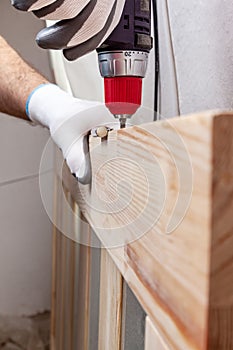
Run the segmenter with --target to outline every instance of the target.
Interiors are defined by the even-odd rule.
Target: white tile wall
[[[17,179],[38,173],[41,155],[48,139],[49,133],[47,129],[40,127],[34,127],[22,120],[11,117],[5,115],[1,115],[0,122],[0,157],[1,161],[0,174],[0,183]],[[48,168],[51,168],[52,164],[48,164]]]
[[[178,91],[181,114],[190,113],[210,109],[233,109],[233,96],[232,92],[233,78],[233,48],[232,44],[233,28],[232,24],[233,8],[232,1],[175,0],[177,1],[167,0],[170,21],[171,34],[173,45],[176,71],[177,75]]]
[[[0,114],[0,314],[34,314],[50,308],[51,276],[51,224],[43,207],[40,196],[37,176],[42,152],[48,137],[48,131],[40,127],[32,127],[28,123]],[[48,78],[52,78],[48,57],[48,53],[38,48],[34,41],[35,34],[45,25],[31,14],[27,14],[17,11],[11,7],[9,0],[0,0],[0,34],[7,39],[9,43],[17,49],[23,57]],[[48,163],[48,169],[53,165]]]
[[[35,178],[2,187],[0,186],[0,310],[1,314],[32,314],[36,312],[42,312],[50,307],[51,267],[51,241],[50,222],[45,212],[40,198],[38,178]]]

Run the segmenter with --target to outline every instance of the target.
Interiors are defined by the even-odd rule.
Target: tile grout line
[[[43,172],[30,175],[14,179],[2,182],[1,184],[0,182],[0,188],[5,186],[20,182],[26,181],[27,180],[34,179],[40,176],[40,175],[44,175],[49,173],[53,171],[53,168],[52,168],[48,170]]]

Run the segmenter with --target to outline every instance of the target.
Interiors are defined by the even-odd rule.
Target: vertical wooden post
[[[100,287],[100,304],[99,327],[99,343],[98,350],[120,350],[121,342],[121,332],[122,306],[123,288],[122,277],[120,273],[116,267],[112,259],[106,249],[102,249],[101,256],[101,264]]]

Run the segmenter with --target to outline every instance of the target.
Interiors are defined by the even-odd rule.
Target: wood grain
[[[61,277],[60,279],[62,267],[61,262],[62,244],[62,235],[56,227],[54,227],[53,236],[53,260],[52,283],[52,294],[51,317],[51,349],[56,350],[60,348],[61,336],[61,302]],[[55,181],[55,185],[56,193],[54,199],[56,204],[54,212],[54,219],[58,222],[62,219],[62,194],[57,185],[58,179],[56,176]]]
[[[100,296],[99,319],[99,339],[98,350],[121,350],[121,340],[122,298],[123,290],[122,277],[106,249],[102,249],[101,254]]]
[[[78,349],[88,350],[89,338],[89,331],[90,309],[90,291],[91,257],[91,248],[88,246],[80,245],[79,252],[79,259],[77,267],[78,267],[78,281],[77,300],[78,306],[77,327],[75,331],[77,334],[77,345],[76,345]],[[82,228],[81,226],[80,230],[88,236],[86,237],[90,237],[90,228],[86,225]]]
[[[56,308],[57,292],[57,287],[56,289],[57,281],[57,270],[58,266],[57,261],[57,249],[58,251],[57,242],[57,230],[55,225],[53,225],[52,246],[52,281],[51,302],[51,314],[50,335],[50,344],[51,350],[55,350],[56,348],[56,321],[58,317]],[[57,222],[57,208],[58,194],[57,183],[56,185],[57,176],[54,176],[54,199],[53,197],[54,203],[54,221]]]
[[[70,276],[68,272],[69,249],[69,240],[62,232],[61,237],[61,252],[60,259],[61,269],[59,277],[61,285],[60,283],[61,297],[59,306],[60,308],[60,338],[59,342],[60,350],[67,348],[68,338],[68,333],[69,331],[66,325],[68,320],[67,309],[69,297],[67,285],[69,285],[69,280]],[[68,224],[68,218],[65,213],[63,205],[62,207],[62,216],[63,224],[66,225]],[[67,197],[68,192],[64,193]]]
[[[213,132],[213,170],[212,193],[212,213],[211,222],[212,230],[211,243],[210,247],[211,251],[210,259],[211,259],[210,271],[209,320],[208,347],[212,350],[216,350],[220,349],[229,350],[233,349],[233,281],[232,277],[233,273],[233,177],[233,137],[232,116],[222,118],[217,116],[214,121]]]
[[[70,193],[67,189],[62,187],[60,181],[56,181],[56,208],[54,217],[59,226],[63,230],[63,234],[56,228],[54,228],[53,265],[53,282],[52,305],[52,313],[51,342],[53,350],[65,349],[68,350],[79,349],[88,350],[90,346],[94,347],[98,342],[98,325],[92,326],[91,322],[95,321],[95,315],[93,316],[91,308],[91,292],[94,296],[96,292],[91,284],[94,280],[92,270],[99,272],[99,264],[93,269],[92,264],[99,261],[91,248],[91,240],[93,237],[90,227],[80,213],[79,208],[73,200]],[[88,245],[83,245],[70,239],[70,233],[81,241],[83,235],[83,240]],[[94,332],[90,333],[96,328],[96,340],[93,342],[90,338]],[[69,208],[73,209],[70,212]],[[96,296],[97,301],[99,296]]]
[[[162,338],[161,337],[159,333],[149,318],[148,316],[146,319],[145,344],[145,350],[169,350],[169,349]]]
[[[95,139],[91,140],[91,155],[93,178],[91,187],[79,185],[69,173],[69,169],[64,169],[63,181],[105,247],[109,248],[109,254],[163,338],[171,349],[225,350],[233,349],[232,315],[233,299],[233,264],[231,243],[233,239],[233,195],[233,168],[232,163],[233,115],[229,113],[208,112],[131,128],[110,133],[108,142],[102,143]]]

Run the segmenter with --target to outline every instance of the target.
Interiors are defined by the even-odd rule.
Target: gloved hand
[[[125,0],[12,0],[13,6],[22,11],[33,11],[36,16],[42,19],[51,20],[57,20],[61,21],[53,25],[40,31],[36,39],[39,46],[48,49],[63,49],[64,56],[69,60],[73,60],[84,55],[100,46],[110,35],[119,22],[125,4]]]
[[[29,118],[36,123],[49,128],[52,137],[54,141],[62,151],[68,165],[71,171],[78,179],[82,178],[86,165],[86,154],[84,138],[87,133],[95,127],[104,125],[113,128],[119,128],[118,123],[115,123],[114,117],[110,113],[100,102],[82,100],[75,98],[63,91],[57,86],[53,84],[43,84],[36,88],[31,94],[28,99],[26,107],[26,111]]]

